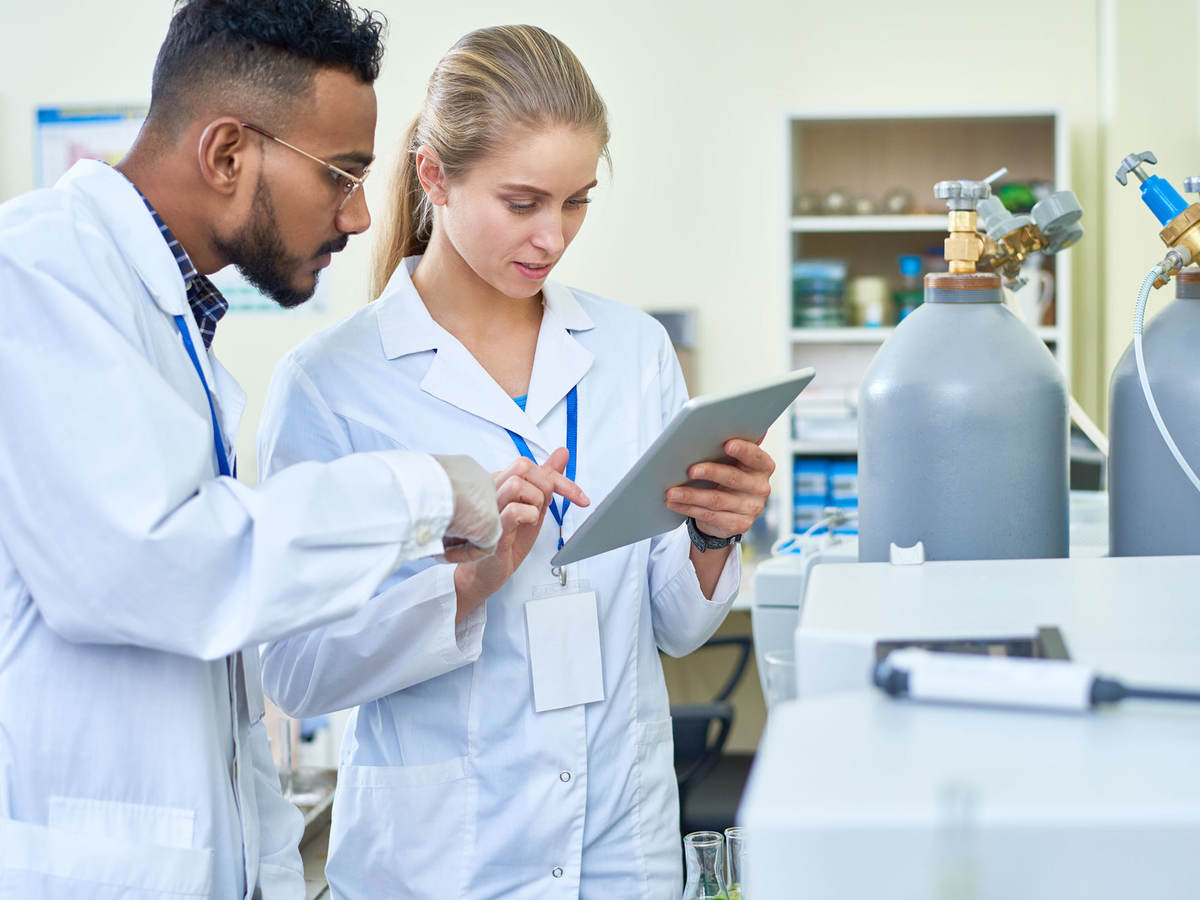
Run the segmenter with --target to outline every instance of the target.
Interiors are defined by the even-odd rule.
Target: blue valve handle
[[[1141,198],[1162,225],[1166,225],[1180,214],[1187,208],[1187,204],[1178,192],[1163,178],[1156,175],[1151,175],[1141,183]]]

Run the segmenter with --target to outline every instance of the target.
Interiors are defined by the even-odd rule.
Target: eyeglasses
[[[362,176],[356,176],[301,149],[250,123],[240,122],[241,126],[257,133],[324,166],[329,172],[337,189],[343,192],[343,197],[336,210],[340,211],[363,185],[370,172],[369,167],[364,167]]]

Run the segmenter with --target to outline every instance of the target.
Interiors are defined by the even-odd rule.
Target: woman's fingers
[[[537,524],[542,517],[545,508],[522,503],[510,503],[503,508],[500,514],[500,518],[503,530],[506,536],[523,526]]]
[[[772,457],[756,443],[740,439],[735,439],[726,442],[724,449],[727,454],[751,471],[765,473],[768,477],[775,471],[775,463]]]
[[[709,481],[729,490],[763,497],[769,496],[770,489],[769,476],[763,472],[752,472],[738,466],[719,463],[706,462],[692,466],[688,473],[690,478]]]
[[[548,495],[535,484],[526,478],[518,475],[513,475],[501,484],[497,493],[498,504],[501,509],[511,503],[522,503],[541,508],[546,505]]]
[[[553,451],[544,465],[538,468],[538,485],[544,490],[561,496],[579,506],[587,506],[591,503],[581,488],[564,475],[569,459],[569,453],[566,448],[560,447]]]
[[[669,489],[666,496],[668,506],[673,507],[682,505],[714,512],[729,512],[757,517],[765,507],[766,495],[750,494],[720,489],[693,488],[681,486]]]
[[[558,448],[550,456],[545,465],[539,466],[523,456],[516,460],[505,470],[497,476],[497,484],[501,485],[509,478],[516,476],[528,481],[533,484],[548,497],[556,493],[581,507],[590,505],[590,500],[580,488],[563,474],[569,458],[568,451],[564,448]]]

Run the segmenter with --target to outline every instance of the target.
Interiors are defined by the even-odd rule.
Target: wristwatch
[[[687,530],[692,543],[701,553],[708,550],[725,548],[734,543],[741,541],[743,534],[738,534],[725,538],[719,538],[703,533],[698,527],[696,521],[692,516],[687,518]]]

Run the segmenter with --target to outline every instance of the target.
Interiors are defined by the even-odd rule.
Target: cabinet
[[[940,250],[948,227],[944,202],[932,197],[935,182],[958,178],[981,179],[1003,166],[1009,173],[998,182],[1018,194],[1020,184],[1039,191],[1071,187],[1065,121],[1057,109],[975,111],[797,112],[784,117],[786,279],[781,314],[787,368],[814,366],[817,377],[793,406],[787,458],[793,489],[779,492],[778,521],[799,530],[808,525],[817,506],[813,471],[824,460],[844,477],[837,505],[853,507],[845,485],[846,464],[855,461],[857,437],[857,392],[870,360],[895,327],[792,327],[792,263],[802,259],[834,259],[846,262],[847,283],[862,276],[884,276],[896,290],[900,285],[899,255],[921,254],[925,272],[945,269]],[[1036,328],[1066,375],[1070,370],[1071,275],[1067,257],[1045,257],[1037,280],[1044,294]],[[865,197],[876,211],[868,214],[823,214],[811,205],[836,189],[851,203]],[[883,198],[897,189],[912,199],[905,213],[888,213]]]

